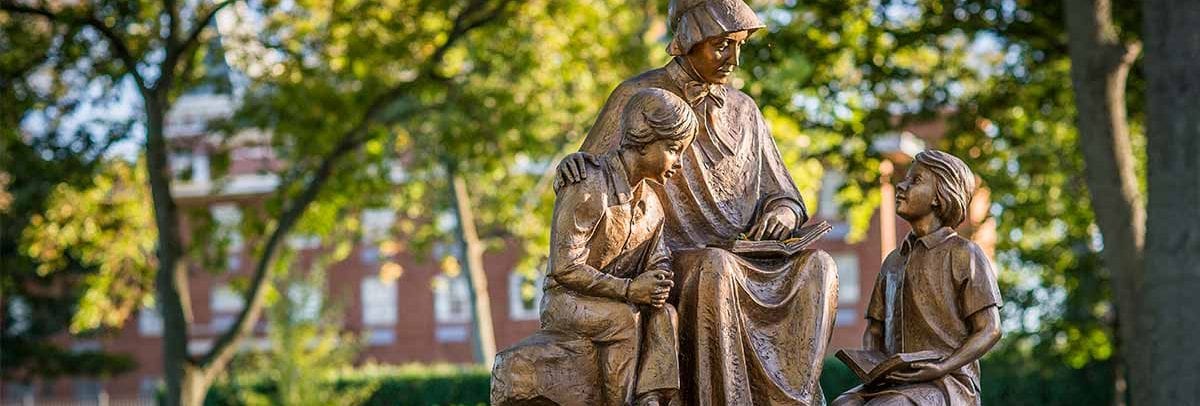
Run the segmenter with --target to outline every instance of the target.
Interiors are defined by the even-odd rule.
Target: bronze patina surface
[[[541,307],[541,331],[498,355],[493,373],[492,404],[626,405],[634,401],[651,406],[671,399],[678,391],[680,379],[675,308],[666,302],[672,283],[669,248],[663,242],[664,207],[647,181],[661,181],[677,171],[676,159],[694,138],[698,124],[689,106],[675,95],[660,89],[645,89],[632,96],[621,121],[621,145],[597,155],[587,155],[581,168],[582,182],[557,184],[548,277]]]
[[[808,249],[788,258],[745,258],[720,248],[743,235],[753,239],[781,239],[789,236],[808,219],[806,209],[758,107],[750,97],[727,83],[740,62],[741,48],[747,37],[764,25],[741,0],[689,0],[672,2],[670,20],[674,36],[667,51],[676,57],[665,66],[630,78],[614,90],[582,145],[582,152],[595,154],[614,148],[620,138],[619,117],[631,96],[646,88],[662,88],[686,100],[701,123],[696,140],[680,159],[680,173],[654,188],[665,209],[664,239],[671,253],[676,283],[671,300],[678,308],[682,404],[753,405],[793,404],[808,405],[824,404],[818,382],[836,311],[836,268],[828,253]],[[560,172],[566,183],[588,178],[577,169],[587,162],[581,154],[565,159]]]

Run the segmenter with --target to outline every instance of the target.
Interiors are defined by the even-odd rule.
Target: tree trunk
[[[1146,214],[1138,188],[1126,117],[1125,92],[1127,74],[1139,51],[1139,44],[1122,44],[1113,25],[1110,0],[1064,0],[1071,65],[1071,75],[1078,117],[1079,142],[1086,166],[1085,176],[1098,226],[1103,238],[1103,259],[1111,273],[1118,322],[1122,356],[1115,357],[1129,361],[1128,368],[1129,385],[1135,388],[1147,384],[1148,371],[1139,354],[1136,323],[1131,322],[1139,317],[1137,305],[1141,290],[1142,261]],[[1124,394],[1117,393],[1117,404],[1123,403]],[[1114,390],[1126,386],[1118,382]]]
[[[467,272],[467,282],[471,292],[472,318],[474,328],[473,335],[473,349],[475,360],[490,369],[494,361],[496,350],[487,280],[483,265],[483,248],[478,236],[466,183],[462,176],[453,169],[452,165],[447,165],[447,172],[451,181],[452,199],[457,216],[457,235],[463,251],[464,268]]]
[[[185,370],[181,380],[181,391],[177,397],[172,397],[168,395],[167,403],[176,402],[182,406],[202,406],[212,381],[207,379],[203,371],[190,364]]]
[[[1196,345],[1200,332],[1200,233],[1200,86],[1200,2],[1193,0],[1149,0],[1144,3],[1145,76],[1147,80],[1146,111],[1149,211],[1146,241],[1146,263],[1139,324],[1145,335],[1140,339],[1148,348],[1144,356],[1151,368],[1148,378],[1152,385],[1132,388],[1136,399],[1149,401],[1140,404],[1165,405],[1195,404],[1200,397],[1200,352]]]
[[[181,261],[182,245],[178,223],[177,207],[170,193],[170,167],[168,163],[168,151],[164,135],[165,117],[170,107],[164,90],[148,89],[143,91],[147,128],[147,167],[157,232],[157,252],[158,268],[155,278],[158,306],[163,322],[163,346],[164,378],[166,386],[166,403],[171,406],[188,404],[183,395],[191,386],[191,366],[188,359],[188,319],[186,310],[187,284],[186,266]]]

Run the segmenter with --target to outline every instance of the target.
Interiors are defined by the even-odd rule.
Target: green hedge
[[[1047,366],[1046,362],[996,357],[984,358],[981,365],[983,405],[1111,405],[1113,395],[1112,370],[1108,362],[1094,362],[1080,369],[1075,369],[1065,365]],[[821,380],[821,385],[829,403],[845,390],[859,384],[857,377],[840,361],[832,357],[826,360]]]
[[[367,401],[366,405],[475,405],[488,403],[490,384],[490,371],[478,366],[432,365],[411,364],[399,366],[370,366],[340,373],[330,378],[331,383],[335,389],[356,388],[373,385],[377,388]],[[205,404],[210,406],[241,405],[237,391],[248,390],[268,395],[274,391],[274,384],[250,377],[240,385],[234,382],[220,382],[210,389]]]
[[[1038,363],[992,357],[983,361],[983,405],[1037,404],[1042,405],[1098,405],[1111,404],[1112,393],[1111,370],[1106,363],[1092,363],[1079,370],[1064,366],[1048,368]],[[474,405],[487,403],[489,390],[489,372],[481,367],[462,367],[446,365],[406,365],[395,367],[368,367],[340,374],[330,379],[337,388],[360,387],[373,384],[378,386],[367,405]],[[826,362],[820,383],[828,401],[832,401],[838,394],[858,384],[857,378],[838,360],[830,357]],[[251,390],[266,394],[272,390],[272,385],[263,382],[241,385],[225,382],[214,386],[210,391],[206,405],[230,405],[239,404],[236,392],[240,390]]]

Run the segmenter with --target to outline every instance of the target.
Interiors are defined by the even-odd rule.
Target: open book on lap
[[[789,257],[806,248],[831,230],[832,226],[823,221],[802,227],[792,234],[792,237],[782,240],[764,240],[758,241],[743,239],[736,240],[731,243],[719,246],[733,253],[748,257],[763,258],[770,258]]]
[[[888,356],[877,350],[862,350],[844,349],[836,352],[835,356],[845,364],[868,386],[880,383],[882,378],[893,372],[906,367],[916,362],[934,361],[941,358],[941,354],[935,351],[922,351],[907,353],[900,353]]]

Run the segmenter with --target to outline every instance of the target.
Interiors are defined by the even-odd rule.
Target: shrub
[[[981,366],[982,405],[1103,405],[1112,403],[1113,390],[1111,365],[1106,362],[1094,362],[1076,370],[1062,363],[1054,365],[1044,360],[1031,360],[1020,357],[1016,358],[991,356],[984,359]],[[860,380],[840,361],[831,357],[826,360],[820,383],[827,399],[830,403],[841,393],[859,384]]]
[[[432,365],[409,364],[398,366],[388,366],[368,365],[357,369],[339,372],[328,384],[339,390],[350,391],[370,386],[376,387],[365,403],[369,405],[472,405],[487,404],[490,390],[490,371],[478,366],[458,366],[442,364]],[[213,406],[240,404],[238,391],[250,391],[269,397],[277,388],[264,379],[247,379],[248,384],[238,385],[228,382],[218,383],[211,388],[205,404]]]
[[[991,357],[983,359],[983,405],[1039,404],[1050,405],[1111,404],[1112,394],[1111,366],[1105,362],[1095,362],[1078,369],[1061,364],[1053,365],[1021,358]],[[490,386],[490,372],[480,366],[428,365],[409,364],[401,366],[368,366],[340,373],[330,384],[339,389],[346,390],[376,385],[376,389],[367,401],[367,405],[472,405],[487,404]],[[826,361],[821,378],[821,387],[830,403],[839,394],[859,383],[858,378],[837,359],[830,357]],[[236,390],[247,390],[268,394],[275,388],[260,381],[254,384],[238,387],[225,383],[216,385],[210,390],[207,405],[227,405],[238,404]]]

